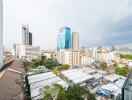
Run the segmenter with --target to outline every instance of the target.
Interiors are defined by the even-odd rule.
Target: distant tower
[[[29,45],[29,28],[28,24],[22,24],[22,44],[25,45]]]
[[[62,27],[64,28],[60,28],[59,31],[57,39],[57,49],[70,49],[71,47],[71,29],[68,27]]]
[[[3,62],[3,7],[2,0],[0,0],[0,70],[2,68]]]
[[[115,49],[115,47],[113,45],[111,48],[111,51],[114,51]]]
[[[32,34],[33,33],[29,32],[29,45],[32,45]]]
[[[79,34],[77,32],[73,32],[72,35],[72,49],[74,50],[78,50],[79,48]]]

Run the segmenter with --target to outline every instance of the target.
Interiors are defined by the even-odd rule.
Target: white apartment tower
[[[25,45],[29,45],[29,25],[27,24],[22,24],[22,44]]]
[[[0,0],[0,70],[2,68],[3,62],[3,7],[2,0]]]

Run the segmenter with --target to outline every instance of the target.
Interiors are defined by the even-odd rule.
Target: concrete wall
[[[2,0],[0,0],[0,70],[3,64],[3,7]]]

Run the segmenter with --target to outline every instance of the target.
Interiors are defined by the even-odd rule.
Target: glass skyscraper
[[[60,28],[59,31],[57,39],[57,49],[70,49],[71,47],[71,29],[68,27],[62,27],[64,28]]]

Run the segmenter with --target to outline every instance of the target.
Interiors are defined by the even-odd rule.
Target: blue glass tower
[[[57,49],[67,49],[71,48],[71,29],[68,27],[62,27],[64,28],[60,28],[59,31],[57,39]]]

